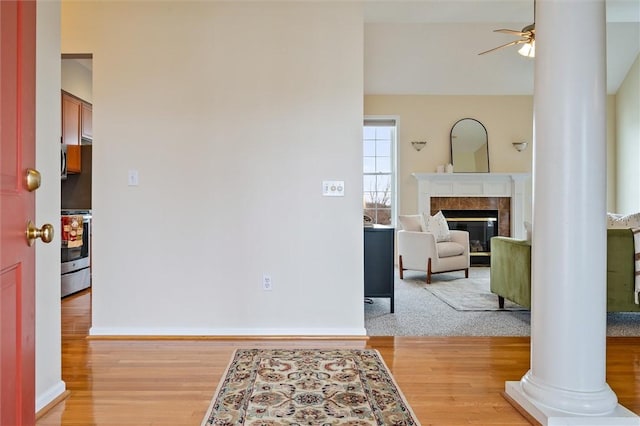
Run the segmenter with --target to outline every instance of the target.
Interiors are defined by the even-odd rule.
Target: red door
[[[35,1],[10,1],[0,0],[0,285],[0,426],[35,425],[35,249],[27,244],[25,231],[28,220],[33,220],[35,212],[35,194],[27,190],[26,169],[35,167],[35,16],[36,6]]]

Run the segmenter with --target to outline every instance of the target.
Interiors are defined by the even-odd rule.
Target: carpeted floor
[[[404,280],[400,280],[396,272],[395,293],[395,314],[389,313],[389,299],[377,298],[373,300],[373,304],[365,304],[365,325],[368,335],[419,336],[530,336],[530,311],[457,311],[430,292],[426,290],[425,273],[405,271]],[[607,315],[607,334],[611,336],[640,336],[640,313],[612,313]],[[432,276],[434,283],[464,278],[462,271]],[[489,267],[475,267],[470,269],[470,279],[481,279],[489,276]]]

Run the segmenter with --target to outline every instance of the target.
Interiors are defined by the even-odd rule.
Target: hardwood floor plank
[[[37,419],[37,426],[137,425],[188,426],[199,425],[235,348],[270,347],[343,348],[373,348],[379,351],[414,412],[423,425],[529,425],[528,421],[502,396],[506,380],[520,380],[529,367],[530,345],[528,337],[372,337],[368,339],[249,339],[109,340],[87,339],[89,327],[90,291],[63,300],[62,308],[62,348],[63,378],[71,395]],[[635,412],[640,412],[640,337],[613,337],[607,339],[607,381],[623,405]]]

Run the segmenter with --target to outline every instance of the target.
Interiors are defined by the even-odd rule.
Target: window
[[[374,224],[392,225],[395,217],[395,190],[396,186],[395,175],[396,120],[384,119],[366,119],[364,123],[363,138],[363,202],[364,214],[372,218]]]

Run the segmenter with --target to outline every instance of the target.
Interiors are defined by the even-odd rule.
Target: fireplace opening
[[[469,232],[469,245],[470,261],[471,265],[489,265],[491,249],[490,246],[490,239],[495,236],[499,235],[498,218],[499,217],[498,210],[441,210],[447,221],[450,230],[461,230]]]

